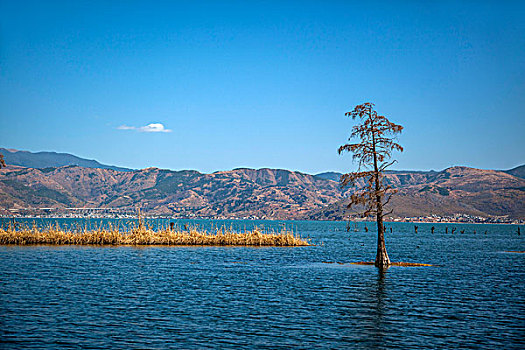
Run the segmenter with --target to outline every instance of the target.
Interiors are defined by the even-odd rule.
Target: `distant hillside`
[[[323,172],[325,173],[321,173],[314,175],[315,177],[323,179],[328,180],[339,182],[341,177],[342,173],[334,172]]]
[[[73,165],[90,168],[111,169],[121,171],[131,171],[131,169],[101,164],[95,160],[84,159],[67,153],[45,152],[33,152],[10,149],[0,148],[0,154],[3,154],[6,164],[26,167],[31,168],[47,168]]]
[[[270,218],[301,218],[309,211],[319,209],[342,196],[337,183],[316,178],[310,175],[285,170],[263,169],[240,169],[210,174],[204,174],[194,171],[174,171],[151,168],[128,172],[120,172],[108,169],[83,168],[74,166],[43,169],[23,168],[10,166],[0,171],[0,207],[6,208],[35,207],[76,207],[89,206],[119,208],[141,208],[146,212],[178,215],[189,214],[208,216],[232,216],[239,217],[255,215]]]
[[[238,169],[205,174],[194,171],[173,171],[154,168],[124,172],[107,169],[88,168],[73,166],[39,169],[8,166],[0,171],[0,208],[53,207],[79,207],[142,208],[145,212],[181,216],[230,217],[241,217],[257,216],[261,218],[286,219],[342,219],[348,214],[345,210],[346,198],[352,189],[341,189],[337,182],[306,174],[279,169]],[[467,214],[483,216],[506,216],[519,219],[525,218],[525,180],[502,171],[484,170],[462,167],[453,167],[437,172],[399,172],[386,174],[386,181],[400,191],[392,201],[393,217],[415,216],[435,214],[440,215]]]
[[[340,178],[343,174],[338,172],[324,172],[314,175],[314,176],[318,178],[339,182]],[[392,170],[388,170],[384,173],[389,174],[432,174],[437,173],[433,170],[429,171],[408,171],[400,170],[402,171]]]
[[[404,217],[425,216],[433,214],[444,216],[459,213],[480,216],[508,216],[514,218],[525,218],[525,180],[500,171],[476,169],[465,167],[451,167],[439,172],[400,172],[390,173],[385,176],[385,182],[399,191],[393,198],[387,209],[394,209],[393,216]],[[310,215],[309,219],[342,219],[347,213],[345,208],[346,200],[340,200]]]
[[[520,178],[525,179],[525,165],[522,165],[509,170],[504,171],[507,173]]]

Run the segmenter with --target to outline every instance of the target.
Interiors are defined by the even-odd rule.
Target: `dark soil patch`
[[[436,265],[420,263],[397,262],[392,262],[390,266],[394,266],[411,267],[427,267],[438,266]],[[352,262],[349,264],[360,265],[375,265],[375,262],[371,261],[369,262]]]
[[[418,263],[398,262],[394,262],[389,266],[415,267],[428,267],[437,266],[439,265],[426,264],[422,263]],[[323,262],[321,263],[328,264],[337,264],[342,265],[346,264],[361,265],[375,265],[375,261],[369,261],[367,262],[352,262],[348,263],[336,262]]]

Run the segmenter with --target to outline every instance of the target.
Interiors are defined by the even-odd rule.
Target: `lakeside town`
[[[0,218],[8,219],[11,218],[52,218],[65,219],[69,218],[76,219],[138,219],[139,215],[138,210],[126,208],[13,208],[11,209],[0,209]],[[405,217],[385,217],[385,222],[403,222],[426,223],[459,223],[482,224],[525,224],[525,219],[513,219],[506,216],[497,216],[487,217],[477,216],[461,213],[457,213],[452,215],[442,216],[433,214],[427,216]],[[187,213],[176,215],[165,215],[145,212],[141,212],[140,216],[144,218],[153,219],[194,219],[217,220],[284,220],[281,218],[275,218],[255,215],[245,216],[229,215],[207,216],[197,215],[193,213]],[[375,220],[374,218],[362,218],[358,216],[353,216],[348,219],[354,222],[371,222]]]

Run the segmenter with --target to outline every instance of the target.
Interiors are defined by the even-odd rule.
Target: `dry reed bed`
[[[280,232],[262,232],[256,229],[242,233],[224,229],[217,230],[213,233],[191,229],[187,231],[163,229],[157,231],[145,228],[134,228],[129,231],[123,232],[113,228],[103,229],[69,231],[56,227],[41,229],[34,227],[17,229],[0,229],[0,245],[36,245],[40,244],[47,245],[201,245],[230,246],[305,246],[309,245],[308,241],[290,231],[284,230]]]

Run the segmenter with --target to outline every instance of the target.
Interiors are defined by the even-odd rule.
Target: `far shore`
[[[298,219],[268,218],[257,218],[249,217],[250,218],[241,217],[176,217],[149,215],[140,215],[141,219],[155,220],[159,219],[164,220],[203,220],[220,221],[229,220],[268,221],[309,221],[332,222],[348,222],[348,220],[310,220]],[[525,219],[493,222],[495,221],[478,222],[476,221],[456,221],[452,220],[444,221],[437,221],[421,220],[413,218],[407,218],[403,219],[385,220],[384,224],[401,223],[405,223],[440,224],[472,224],[485,225],[489,224],[494,225],[525,225]],[[101,219],[130,220],[139,220],[139,215],[119,216],[104,215],[96,216],[14,216],[0,215],[0,219],[7,220],[26,219],[90,219],[94,220]],[[352,219],[350,222],[361,223],[369,223],[374,224],[375,220]]]

